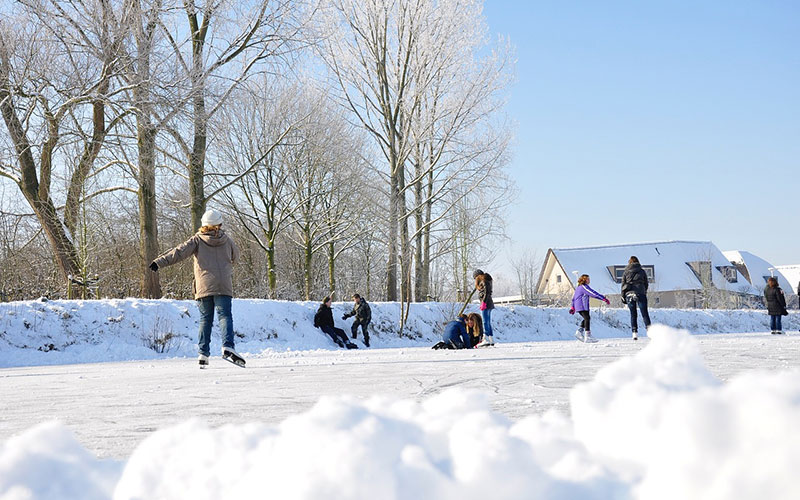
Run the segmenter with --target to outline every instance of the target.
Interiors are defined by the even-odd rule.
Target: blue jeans
[[[491,322],[491,311],[493,310],[488,308],[481,311],[482,315],[483,325],[484,331],[484,335],[489,336],[493,336],[493,332]]]
[[[781,315],[770,315],[770,320],[771,330],[774,331],[782,331],[782,320]]]
[[[235,347],[234,343],[233,322],[231,309],[232,297],[225,295],[215,295],[201,298],[197,300],[200,316],[198,348],[200,354],[207,356],[210,354],[211,331],[213,326],[214,310],[216,309],[220,327],[222,331],[223,343],[223,347],[228,347],[232,349]]]
[[[637,303],[641,314],[646,328],[650,326],[651,322],[647,307],[647,299],[646,295],[640,295],[636,294],[636,299],[633,300],[629,298],[627,300],[627,304],[630,311],[631,319],[631,327],[633,331],[638,331],[637,312]]]

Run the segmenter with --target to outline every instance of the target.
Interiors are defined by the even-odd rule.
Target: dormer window
[[[614,265],[610,266],[607,266],[607,271],[608,270],[613,280],[617,283],[622,283],[623,274],[627,266],[625,265]],[[641,265],[647,276],[649,284],[655,282],[655,276],[654,265]]]
[[[718,270],[729,283],[737,283],[738,281],[737,268],[734,266],[717,266]]]
[[[711,261],[693,261],[691,262],[686,262],[686,265],[690,267],[698,280],[703,284],[706,285],[706,284],[713,285],[712,275],[711,270]]]

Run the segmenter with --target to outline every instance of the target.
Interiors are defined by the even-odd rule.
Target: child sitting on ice
[[[569,313],[573,314],[577,312],[583,317],[580,327],[575,334],[576,338],[584,342],[597,342],[591,335],[590,327],[589,300],[591,296],[608,304],[608,299],[588,286],[590,282],[589,275],[584,274],[579,277],[575,291],[572,300],[572,304]]]

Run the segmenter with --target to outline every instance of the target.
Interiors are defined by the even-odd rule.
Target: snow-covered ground
[[[627,334],[627,310],[606,308],[593,312],[593,333],[602,340],[594,345],[570,340],[576,320],[561,309],[499,308],[493,317],[499,345],[494,348],[436,352],[428,348],[456,306],[449,304],[418,305],[404,337],[396,335],[396,304],[372,304],[376,326],[371,350],[341,351],[309,324],[317,304],[236,300],[234,308],[238,350],[247,354],[248,368],[241,369],[212,356],[210,369],[199,371],[195,361],[196,310],[191,302],[133,300],[74,302],[25,302],[0,305],[0,402],[0,499],[207,499],[238,498],[325,499],[586,498],[697,499],[800,498],[800,480],[795,470],[800,460],[800,343],[795,314],[783,319],[786,336],[771,336],[766,330],[766,314],[756,311],[652,311],[654,321],[710,335],[694,335],[665,326],[655,326],[636,343]],[[142,345],[169,332],[176,336],[162,355]],[[333,317],[338,321],[347,304],[336,304]]]

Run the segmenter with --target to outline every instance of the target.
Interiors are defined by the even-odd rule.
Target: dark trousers
[[[774,331],[782,331],[782,320],[781,315],[770,315],[770,320],[771,330]]]
[[[329,326],[325,326],[320,329],[330,336],[335,343],[341,347],[344,347],[349,341],[343,329]]]
[[[582,318],[582,323],[581,321],[580,327],[587,331],[591,331],[590,326],[590,315],[588,310],[586,311],[578,311],[578,312]]]
[[[359,325],[361,326],[364,339],[364,342],[367,343],[369,342],[369,336],[368,329],[369,321],[361,322],[357,319],[355,319],[352,324],[351,327],[352,338],[355,339],[357,338],[358,329]]]
[[[634,295],[632,294],[627,297],[627,303],[631,316],[631,327],[633,331],[638,331],[637,304],[640,311],[646,328],[650,326],[651,322],[648,311],[647,304],[647,297],[644,295]]]

